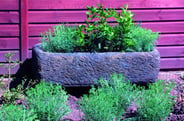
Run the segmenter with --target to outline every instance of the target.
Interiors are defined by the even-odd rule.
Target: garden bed
[[[171,94],[177,96],[175,100],[175,103],[172,109],[172,112],[167,120],[168,121],[183,121],[184,119],[184,80],[180,78],[181,73],[184,73],[182,72],[178,72],[172,71],[174,72],[160,72],[159,75],[159,79],[163,79],[167,81],[176,81],[177,85],[177,87],[173,90],[172,90]],[[84,115],[81,111],[80,113],[79,107],[77,103],[79,97],[78,98],[74,96],[70,95],[69,100],[71,109],[73,110],[71,114],[69,115],[64,118],[70,121],[78,121],[83,119],[83,115]],[[136,108],[134,107],[130,107],[130,108],[124,117],[128,116],[129,117],[134,116],[136,113]],[[76,95],[78,96],[80,95]]]
[[[168,121],[180,121],[184,120],[184,84],[184,80],[179,77],[179,74],[176,74],[163,72],[159,74],[159,79],[163,79],[166,81],[170,81],[174,82],[175,81],[177,85],[177,87],[171,91],[171,95],[176,95],[175,102],[175,103],[172,109],[172,114],[171,112],[167,120]],[[81,97],[83,94],[87,94],[90,88],[89,87],[83,88],[78,88],[74,87],[76,88],[66,88],[66,91],[67,89],[69,94],[70,94],[68,99],[70,108],[71,108],[71,113],[67,116],[66,116],[61,120],[68,121],[78,121],[83,120],[84,114],[79,108],[78,101]],[[136,115],[137,113],[137,108],[134,104],[128,108],[122,117],[122,119],[128,119],[128,118]],[[24,104],[22,105],[28,106],[27,103],[24,98],[22,98],[18,100],[17,99],[16,104],[20,105]],[[76,93],[78,89],[79,91],[80,92]]]

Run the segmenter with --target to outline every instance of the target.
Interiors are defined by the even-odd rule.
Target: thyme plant
[[[39,120],[43,120],[52,121],[54,120],[57,121],[70,112],[70,109],[68,104],[67,103],[68,96],[66,93],[59,84],[55,85],[51,83],[47,83],[44,81],[43,81],[38,84],[37,84],[35,88],[30,88],[26,93],[26,99],[28,102],[29,107],[32,109],[34,109],[34,113],[36,113]]]
[[[14,120],[19,121],[35,121],[36,117],[37,117],[36,114],[35,115],[33,109],[26,109],[26,107],[17,105],[12,105],[14,104],[6,105],[6,104],[2,106],[0,112],[0,121],[16,121]]]
[[[130,120],[135,121],[139,120],[144,121],[159,121],[164,120],[168,117],[172,110],[172,107],[174,103],[174,99],[175,97],[170,95],[171,90],[175,87],[175,83],[167,83],[162,80],[158,80],[158,81],[152,84],[149,84],[148,89],[144,87],[138,86],[134,84],[132,84],[128,81],[125,81],[125,77],[121,75],[114,74],[109,81],[102,79],[99,80],[99,87],[95,88],[94,86],[90,91],[90,95],[85,95],[79,102],[81,110],[83,111],[85,120],[94,121],[92,120],[99,121],[115,121],[113,120],[119,121],[123,119],[123,114],[125,114],[125,112],[128,106],[134,101],[137,108],[136,114],[137,113],[136,117],[128,118],[124,119],[126,120]]]
[[[42,37],[40,41],[42,42],[42,48],[44,51],[51,52],[72,52],[76,49],[75,48],[78,44],[77,39],[78,41],[78,37],[76,31],[76,27],[71,27],[64,25],[56,25],[58,26],[54,26],[53,29],[54,30],[50,29],[48,30],[50,31],[46,31],[44,35],[43,32],[41,35]]]

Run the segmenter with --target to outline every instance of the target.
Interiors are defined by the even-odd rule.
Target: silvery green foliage
[[[169,115],[170,112],[171,114],[172,107],[174,103],[174,97],[170,95],[170,91],[174,88],[175,84],[173,83],[166,83],[162,80],[158,80],[158,81],[152,84],[149,84],[148,88],[143,87],[133,84],[132,85],[129,81],[125,81],[125,77],[121,75],[113,74],[110,80],[109,81],[102,79],[100,79],[98,84],[99,84],[98,88],[94,88],[94,86],[90,91],[90,92],[89,96],[85,95],[79,103],[80,105],[81,110],[84,112],[84,116],[85,120],[94,121],[118,121],[122,119],[122,116],[127,108],[131,103],[132,101],[135,102],[137,109],[137,115],[136,117],[128,118],[125,120],[136,121],[156,121],[165,120]]]
[[[8,105],[4,104],[1,108],[0,113],[0,121],[35,121],[33,120],[37,118],[37,115],[35,114],[33,109],[27,109],[23,106],[15,105],[12,104]]]
[[[69,106],[67,102],[68,97],[66,93],[59,84],[55,85],[51,83],[47,83],[44,81],[42,81],[34,88],[29,89],[26,93],[27,94],[27,98],[26,99],[28,102],[29,107],[34,110],[37,115],[39,120],[46,120],[51,121],[55,120],[57,121],[64,116],[70,112],[70,110]]]
[[[157,32],[152,32],[152,30],[143,28],[141,26],[137,26],[135,25],[131,27],[129,32],[124,35],[125,36],[124,43],[127,49],[126,50],[126,51],[141,52],[149,52],[153,50],[155,46],[156,41],[159,36],[159,33]]]
[[[172,110],[172,106],[174,105],[174,99],[175,97],[170,95],[171,90],[176,86],[176,84],[172,82],[167,82],[167,83],[162,80],[158,80],[156,83],[150,84],[148,89],[146,90],[141,90],[141,98],[137,101],[137,105],[139,106],[138,110],[139,114],[139,118],[142,120],[156,121],[165,120],[167,119]]]
[[[64,25],[58,25],[53,27],[53,31],[52,29],[49,29],[49,31],[46,31],[45,34],[41,33],[42,38],[41,39],[42,44],[42,48],[44,51],[51,52],[70,52],[74,51],[74,50],[77,45],[77,34],[75,30],[76,30],[76,27],[72,27]]]
[[[80,107],[81,109],[84,113],[85,120],[88,120],[93,121],[91,120],[100,121],[108,121],[121,120],[123,114],[126,108],[130,105],[131,101],[135,100],[138,96],[138,92],[137,94],[135,90],[134,91],[135,85],[133,85],[129,82],[125,82],[125,77],[121,75],[116,74],[112,74],[111,77],[110,81],[109,81],[102,79],[99,80],[99,86],[97,89],[93,87],[90,91],[90,92],[89,96],[84,96],[82,100],[80,102]]]

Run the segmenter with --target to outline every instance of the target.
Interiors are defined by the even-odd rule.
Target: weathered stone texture
[[[155,50],[151,52],[129,52],[125,53],[119,52],[94,53],[51,53],[45,52],[40,49],[40,44],[38,44],[33,47],[33,76],[38,79],[44,79],[48,81],[57,82],[65,86],[88,86],[94,84],[94,79],[99,79],[101,76],[108,79],[111,74],[115,73],[120,73],[124,75],[128,79],[132,82],[141,84],[146,83],[155,82],[158,76],[159,71],[160,67],[160,58],[159,51]]]

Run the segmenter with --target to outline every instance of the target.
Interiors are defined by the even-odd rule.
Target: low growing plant
[[[13,56],[16,54],[14,53],[9,52],[4,55],[6,60],[5,59],[5,63],[0,63],[0,67],[2,67],[6,69],[8,74],[6,74],[2,76],[1,75],[0,82],[0,86],[1,88],[6,90],[7,88],[3,82],[5,78],[8,80],[5,80],[9,82],[12,81],[12,76],[11,78],[12,72],[11,74],[12,69],[16,67],[17,65],[21,63],[21,62],[17,60],[13,60]]]
[[[12,75],[11,70],[17,66],[17,65],[21,63],[21,62],[17,60],[13,60],[13,56],[16,54],[14,53],[9,52],[5,54],[6,61],[4,62],[6,63],[0,63],[0,66],[3,67],[7,70],[8,74],[3,76],[5,77],[4,78],[12,79],[11,78],[11,73]]]
[[[23,90],[22,85],[20,85],[16,88],[14,88],[10,90],[9,89],[5,91],[3,95],[2,94],[2,99],[4,104],[15,104],[16,102],[16,100],[23,98]]]
[[[84,96],[80,102],[80,107],[81,109],[84,113],[85,120],[94,121],[92,120],[99,121],[106,121],[121,120],[123,114],[126,109],[131,103],[132,101],[136,100],[137,97],[138,99],[138,94],[134,89],[136,85],[133,85],[129,82],[125,82],[125,78],[121,75],[113,74],[109,82],[107,80],[101,79],[99,81],[99,86],[97,89],[93,87],[90,91],[89,97],[88,95]]]
[[[2,94],[2,99],[4,104],[14,104],[16,100],[16,99],[20,99],[23,92],[22,89],[20,84],[17,88],[15,88],[10,90],[8,86],[6,85],[5,87],[5,83],[2,81],[7,81],[7,83],[10,83],[11,82],[13,78],[12,77],[12,72],[11,74],[12,69],[16,67],[17,65],[21,63],[21,62],[17,60],[13,60],[13,55],[14,57],[15,53],[6,53],[5,56],[6,60],[5,63],[0,63],[0,66],[6,69],[8,74],[3,75],[0,80],[0,85],[2,86],[0,86],[2,90],[3,96]],[[5,80],[6,79],[8,80]]]
[[[6,104],[2,106],[0,112],[0,121],[16,121],[14,120],[19,121],[35,121],[36,117],[37,117],[36,114],[35,115],[33,109],[27,109],[23,106],[10,104],[11,105],[6,105]]]
[[[94,121],[92,120],[103,121],[115,121],[122,120],[122,116],[125,112],[128,106],[129,107],[132,102],[135,102],[137,109],[137,113],[136,117],[128,118],[124,119],[126,120],[130,120],[134,121],[138,120],[145,121],[157,121],[164,120],[168,117],[174,103],[174,97],[170,95],[170,92],[172,88],[174,88],[175,84],[170,83],[166,83],[162,80],[160,80],[153,84],[149,84],[148,90],[144,87],[136,86],[135,84],[131,84],[129,81],[125,81],[125,78],[121,75],[113,74],[109,82],[108,81],[103,79],[99,80],[100,83],[98,88],[94,88],[94,86],[90,91],[90,92],[89,96],[85,95],[79,102],[81,110],[83,111],[85,120]]]
[[[38,84],[37,84],[35,88],[30,88],[26,93],[27,97],[26,99],[28,102],[28,106],[29,104],[30,109],[34,109],[35,114],[36,113],[39,120],[44,120],[50,121],[57,120],[57,121],[64,116],[70,112],[70,110],[69,106],[67,102],[68,97],[65,92],[59,84],[55,85],[51,83],[47,83],[44,81],[43,81]]]
[[[170,93],[171,91],[175,86],[177,84],[173,83],[167,83],[162,80],[158,80],[157,82],[149,85],[149,89],[147,90],[142,90],[141,98],[137,101],[137,103],[139,106],[138,110],[139,114],[139,118],[142,120],[157,121],[163,120],[163,121],[167,119],[172,110],[172,106],[174,105],[174,96],[171,96]]]

